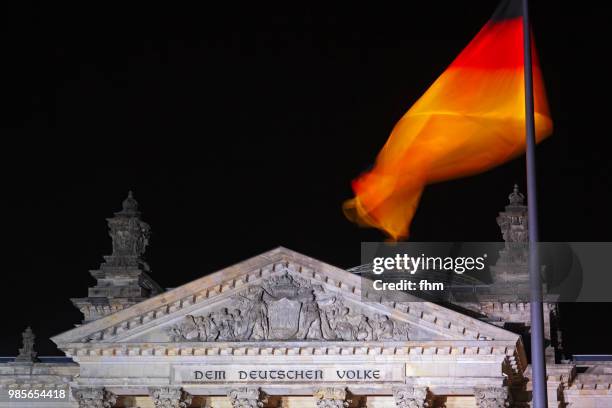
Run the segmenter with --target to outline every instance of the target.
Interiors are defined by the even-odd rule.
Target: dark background
[[[22,330],[30,323],[37,335],[40,355],[60,353],[47,338],[70,328],[82,318],[68,298],[85,296],[93,280],[89,274],[111,250],[104,220],[118,210],[129,188],[133,190],[154,233],[148,255],[153,277],[164,287],[173,287],[280,245],[345,268],[359,264],[359,242],[384,239],[378,231],[359,228],[344,219],[341,202],[351,196],[350,180],[370,165],[397,120],[481,28],[495,8],[496,1],[463,2],[412,2],[333,5],[237,3],[194,9],[171,5],[49,2],[38,7],[24,2],[11,2],[2,17],[2,120],[1,179],[2,243],[0,308],[3,312],[0,355],[16,355]],[[543,241],[609,241],[611,192],[609,151],[608,68],[605,36],[608,14],[598,9],[598,1],[565,6],[556,1],[532,1],[533,25],[555,125],[555,134],[538,148],[538,166],[541,236]],[[484,174],[427,187],[412,227],[412,241],[485,241],[501,239],[495,218],[516,181],[524,188],[524,161],[519,159]],[[571,353],[612,353],[609,325],[600,324],[612,311],[612,305],[562,305],[565,347]]]

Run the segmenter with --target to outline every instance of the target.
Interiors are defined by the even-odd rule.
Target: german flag
[[[522,6],[520,0],[504,0],[484,27],[442,74],[398,122],[378,156],[374,167],[351,183],[356,197],[344,203],[345,214],[353,221],[383,230],[393,241],[409,236],[409,228],[425,185],[479,173],[501,164],[525,151],[525,103]],[[552,121],[550,117],[542,77],[531,36],[536,142],[540,141],[552,133]]]

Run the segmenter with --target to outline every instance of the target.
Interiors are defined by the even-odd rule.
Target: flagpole
[[[538,231],[537,210],[536,166],[535,151],[536,142],[535,137],[535,129],[531,43],[528,0],[522,0],[523,16],[524,77],[525,89],[526,147],[527,177],[528,221],[529,245],[530,306],[531,328],[531,361],[533,389],[532,406],[536,408],[547,408],[547,392],[544,344],[543,309],[538,249],[539,235]]]

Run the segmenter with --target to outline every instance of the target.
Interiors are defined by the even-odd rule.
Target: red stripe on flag
[[[523,26],[521,17],[500,21],[489,21],[454,61],[450,66],[450,68],[506,69],[523,69],[522,28]]]

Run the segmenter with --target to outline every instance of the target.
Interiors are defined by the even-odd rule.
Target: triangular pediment
[[[281,247],[203,277],[98,320],[83,325],[51,338],[62,350],[80,344],[105,343],[135,343],[272,342],[342,341],[399,342],[411,340],[501,340],[518,341],[518,335],[429,302],[376,302],[371,299],[363,300],[361,292],[362,278],[355,274]]]

